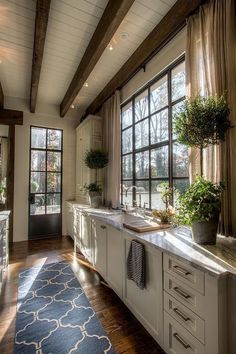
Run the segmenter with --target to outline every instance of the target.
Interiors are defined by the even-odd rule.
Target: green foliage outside
[[[221,204],[221,196],[225,186],[221,183],[219,184],[215,184],[207,180],[203,177],[197,176],[196,180],[195,180],[185,193],[181,194],[178,199],[177,206],[178,213],[176,216],[176,220],[178,224],[187,225],[191,225],[195,221],[201,222],[208,221],[213,218],[218,216],[220,210]]]
[[[204,148],[210,145],[219,144],[219,142],[225,140],[225,135],[227,131],[231,126],[229,118],[230,110],[228,104],[223,96],[210,96],[202,98],[198,96],[193,100],[186,100],[184,108],[179,114],[175,116],[173,125],[175,134],[177,135],[177,139],[179,143],[192,147]]]

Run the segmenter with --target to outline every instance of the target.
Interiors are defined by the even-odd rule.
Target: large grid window
[[[121,203],[131,203],[135,200],[139,201],[141,195],[142,205],[145,201],[147,208],[163,208],[163,203],[161,199],[161,190],[160,186],[163,182],[167,182],[173,189],[182,192],[187,188],[189,183],[188,170],[188,149],[184,146],[177,143],[176,138],[172,131],[172,124],[176,114],[182,109],[185,98],[185,65],[184,58],[180,58],[160,75],[121,107],[121,164],[122,168],[121,175]],[[174,191],[173,200],[174,203],[175,192]]]

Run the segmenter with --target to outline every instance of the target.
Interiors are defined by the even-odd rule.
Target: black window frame
[[[132,186],[136,186],[136,182],[143,181],[149,181],[149,209],[152,209],[152,188],[152,181],[164,181],[168,182],[173,191],[173,182],[177,180],[185,180],[189,181],[189,177],[179,177],[173,175],[173,146],[176,141],[172,134],[172,110],[175,105],[185,100],[187,96],[183,96],[172,102],[172,71],[179,65],[185,61],[185,55],[182,55],[139,90],[121,105],[121,186],[127,182],[131,183]],[[168,140],[162,141],[151,145],[150,123],[151,117],[158,113],[168,109]],[[163,146],[168,146],[168,177],[151,177],[151,151],[156,148],[162,147]],[[167,77],[168,104],[155,112],[151,112],[150,105],[150,95],[151,87],[165,76]],[[137,178],[135,174],[135,154],[144,151],[149,151],[149,178]],[[135,148],[135,126],[139,123],[148,119],[149,145],[138,149]],[[135,119],[135,99],[145,91],[148,91],[148,115],[137,121]],[[132,127],[132,150],[125,153],[122,152],[122,142],[123,132]],[[123,179],[123,157],[132,155],[132,178],[127,178]],[[132,124],[123,128],[122,123],[122,109],[131,103],[132,110]],[[134,187],[132,190],[132,200],[136,201],[136,194],[139,194]],[[120,198],[122,205],[124,192],[121,187],[121,193]],[[174,191],[172,193],[172,203],[174,203]]]

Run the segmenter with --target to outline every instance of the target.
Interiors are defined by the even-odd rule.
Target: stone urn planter
[[[207,245],[212,245],[216,244],[216,240],[218,227],[219,219],[219,215],[218,215],[208,220],[210,221],[203,221],[199,222],[197,221],[193,221],[192,226],[192,237],[194,241],[198,244]]]
[[[90,191],[89,194],[89,198],[90,206],[93,208],[99,208],[102,204],[102,197],[101,193],[94,191]]]

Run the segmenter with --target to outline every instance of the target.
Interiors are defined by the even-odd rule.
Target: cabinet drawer
[[[177,278],[183,281],[183,282],[199,292],[204,295],[205,290],[204,283],[205,283],[204,278],[204,272],[201,271],[191,266],[186,263],[174,258],[173,258],[166,254],[164,254],[164,270],[173,275]]]
[[[168,294],[168,293],[164,292],[164,308],[166,312],[167,312],[174,318],[186,329],[204,344],[205,340],[205,322],[193,312],[190,310],[185,306]]]
[[[180,301],[183,305],[187,306],[190,310],[194,311],[195,313],[203,318],[204,318],[205,314],[205,308],[204,304],[205,300],[205,296],[202,295],[195,290],[191,288],[187,285],[178,279],[171,275],[166,272],[164,272],[164,287],[165,291],[171,295],[176,299]]]
[[[165,312],[164,315],[164,334],[165,332],[164,341],[165,349],[168,354],[205,354],[205,349],[204,345],[195,338],[186,330],[173,318]]]

